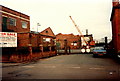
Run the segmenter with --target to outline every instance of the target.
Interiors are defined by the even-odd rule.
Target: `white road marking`
[[[69,67],[71,68],[80,69],[80,67]]]
[[[103,68],[96,68],[92,67],[94,68],[88,68],[91,69],[105,69]]]

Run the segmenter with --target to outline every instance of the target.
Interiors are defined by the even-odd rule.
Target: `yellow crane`
[[[83,40],[86,44],[87,46],[88,44],[89,43],[85,40],[84,36],[80,30],[75,22],[72,18],[73,17],[69,16],[77,30],[83,39]]]

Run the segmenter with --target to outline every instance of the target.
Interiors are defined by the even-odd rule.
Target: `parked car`
[[[93,57],[104,56],[108,53],[105,52],[107,52],[105,48],[102,46],[98,47],[94,47],[93,52]]]

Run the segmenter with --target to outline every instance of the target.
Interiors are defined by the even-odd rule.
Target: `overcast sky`
[[[95,40],[96,39],[100,39],[105,37],[106,36],[109,38],[111,38],[111,26],[110,19],[112,8],[112,0],[0,0],[0,4],[4,6],[8,7],[12,9],[23,13],[30,16],[30,20],[31,26],[30,24],[31,30],[37,31],[37,23],[40,23],[41,26],[38,27],[39,31],[41,31],[47,28],[47,27],[51,27],[51,28],[55,34],[61,33],[66,34],[72,33],[76,35],[79,34],[74,25],[70,19],[69,16],[72,16],[73,19],[79,27],[79,28],[84,35],[87,28],[89,32],[89,34],[93,34]]]

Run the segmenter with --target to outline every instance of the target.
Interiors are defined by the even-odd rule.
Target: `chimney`
[[[119,0],[112,0],[113,6],[114,7],[118,5],[119,5]]]

